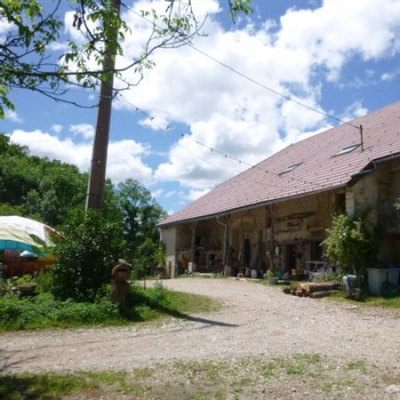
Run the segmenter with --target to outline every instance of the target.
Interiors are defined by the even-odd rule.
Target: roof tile
[[[269,157],[255,166],[224,182],[200,198],[174,214],[166,218],[160,225],[165,225],[205,218],[214,215],[223,214],[240,209],[259,205],[265,203],[278,201],[285,198],[327,190],[345,185],[351,180],[352,176],[362,171],[373,161],[381,158],[400,153],[400,101],[384,108],[310,137],[287,147]],[[337,155],[343,148],[361,143],[360,131],[355,127],[363,126],[363,141],[362,145],[347,153]],[[287,168],[299,163],[297,167],[287,172],[283,173]]]

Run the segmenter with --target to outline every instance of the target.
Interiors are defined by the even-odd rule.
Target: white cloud
[[[53,124],[51,127],[52,131],[53,131],[57,134],[61,133],[63,129],[63,126],[60,124]]]
[[[205,190],[190,190],[189,193],[188,197],[190,201],[194,201],[196,200],[207,193],[209,190],[207,189]]]
[[[288,11],[281,19],[281,29],[277,35],[276,46],[287,50],[298,63],[298,58],[296,54],[305,52],[309,62],[321,64],[329,71],[328,77],[332,80],[338,80],[343,66],[356,54],[361,56],[363,60],[379,59],[399,51],[399,43],[398,34],[400,29],[398,21],[400,14],[400,3],[392,0],[382,2],[355,0],[350,3],[336,0],[325,0],[322,7],[316,10]]]
[[[211,31],[208,37],[195,39],[194,46],[206,54],[202,54],[189,47],[155,53],[156,68],[146,72],[144,81],[131,93],[124,94],[128,100],[140,99],[139,106],[163,121],[168,118],[188,124],[193,142],[181,138],[170,150],[169,160],[158,167],[155,174],[159,180],[178,180],[183,187],[207,189],[230,176],[243,170],[243,166],[208,149],[213,148],[250,164],[254,164],[283,147],[319,131],[323,127],[329,127],[332,122],[324,116],[320,105],[323,80],[339,82],[343,68],[357,55],[364,60],[377,60],[390,56],[398,50],[397,38],[400,27],[400,2],[391,1],[379,2],[356,0],[350,4],[346,3],[346,12],[343,11],[344,1],[330,0],[324,2],[323,6],[314,10],[288,10],[276,27],[270,22],[256,32],[253,27],[226,33],[211,17],[205,28]],[[360,103],[355,103],[345,114],[353,118],[369,111]],[[281,97],[274,92],[278,92],[316,110],[321,110],[322,115]],[[217,60],[230,68],[225,67],[212,59]],[[196,145],[195,140],[207,146]]]
[[[381,80],[384,81],[388,81],[388,82],[392,81],[397,78],[400,74],[400,71],[394,71],[390,72],[387,72],[382,74],[381,76]]]
[[[69,131],[75,136],[81,136],[85,139],[89,139],[91,140],[94,138],[95,132],[93,125],[89,124],[80,124],[78,125],[72,125],[69,127]]]
[[[120,93],[113,104],[116,110],[133,110],[137,107],[144,112],[140,125],[158,131],[166,131],[167,127],[178,126],[177,133],[170,129],[171,141],[164,149],[165,159],[156,165],[144,162],[156,156],[151,147],[131,140],[115,140],[109,145],[108,174],[117,182],[131,177],[147,184],[176,182],[181,191],[157,191],[157,196],[176,198],[178,203],[196,198],[220,182],[258,162],[285,146],[332,126],[334,122],[323,113],[331,114],[345,121],[369,112],[358,90],[379,84],[379,78],[383,81],[398,79],[398,72],[387,66],[384,74],[375,66],[383,60],[394,60],[400,50],[400,2],[396,0],[375,1],[371,0],[325,0],[318,8],[308,9],[288,9],[280,19],[260,21],[258,15],[251,16],[247,26],[239,25],[229,32],[220,22],[222,0],[192,0],[199,21],[209,14],[203,29],[209,35],[193,39],[193,45],[169,50],[158,50],[150,57],[156,63],[153,69],[143,71],[143,79],[139,85]],[[42,131],[14,131],[10,136],[44,155],[75,163],[86,172],[90,165],[94,128],[90,123],[69,124],[72,139],[61,140]],[[150,4],[153,8],[164,11],[169,4],[164,1],[128,0],[121,9],[133,33],[125,35],[124,56],[117,59],[118,66],[125,66],[138,58],[145,49],[151,28],[149,22],[137,15]],[[327,111],[323,109],[327,85],[339,90],[354,89],[351,99],[340,99]],[[72,28],[72,12],[66,15],[67,32],[80,40],[81,33]],[[140,76],[131,70],[123,75],[132,82],[138,81]],[[357,70],[348,72],[353,63],[357,63]],[[162,155],[158,146],[157,160]],[[112,123],[118,123],[116,113]],[[61,133],[55,126],[52,132]],[[179,136],[184,131],[187,137]]]
[[[51,160],[58,160],[74,164],[82,171],[86,171],[88,170],[91,151],[91,145],[75,143],[69,138],[62,140],[48,133],[37,130],[31,131],[15,130],[9,135],[12,142],[19,144],[28,146],[31,153],[41,157],[47,157]]]
[[[23,118],[18,115],[17,112],[12,110],[6,109],[5,112],[5,118],[12,121],[17,123],[21,123],[24,122]]]
[[[148,154],[148,149],[142,145],[132,140],[123,140],[116,142],[111,142],[108,149],[108,164],[107,175],[115,182],[123,181],[129,178],[135,179],[147,186],[152,183],[152,172],[151,168],[143,163],[142,158]]]
[[[12,142],[19,144],[28,146],[31,153],[42,157],[46,157],[52,160],[58,160],[76,165],[83,172],[88,172],[90,169],[90,163],[92,152],[92,143],[86,143],[75,142],[69,138],[62,140],[48,133],[37,130],[29,132],[21,130],[15,130],[9,135]],[[117,142],[110,142],[108,149],[108,159],[107,176],[116,183],[124,180],[130,178],[136,179],[149,185],[152,180],[151,168],[145,165],[140,159],[147,154],[147,149],[132,140],[124,140]]]
[[[5,39],[6,35],[13,31],[15,31],[17,27],[13,24],[8,22],[3,18],[0,18],[0,41],[2,41]]]

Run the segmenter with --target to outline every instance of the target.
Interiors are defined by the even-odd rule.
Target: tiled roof
[[[229,212],[279,201],[288,198],[328,190],[337,187],[341,187],[350,182],[353,176],[369,168],[373,161],[400,153],[400,101],[384,108],[318,134],[291,145],[269,157],[255,166],[226,181],[184,208],[163,220],[160,225],[166,225],[206,218],[215,215],[221,215]],[[358,144],[360,145],[352,151],[337,156],[342,149]],[[363,128],[363,145],[361,143],[360,124]]]

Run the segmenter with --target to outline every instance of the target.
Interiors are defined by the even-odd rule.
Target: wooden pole
[[[106,41],[105,47],[104,66],[105,73],[102,78],[95,136],[91,163],[91,167],[87,197],[86,209],[99,209],[103,207],[104,203],[105,185],[107,158],[111,117],[113,94],[113,88],[116,52],[115,44],[119,33],[115,31],[112,38]],[[121,0],[113,0],[111,12],[120,16]]]

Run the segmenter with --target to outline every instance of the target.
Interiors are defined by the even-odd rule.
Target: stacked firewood
[[[283,291],[284,293],[294,295],[300,297],[304,297],[319,298],[328,296],[339,291],[341,286],[336,282],[304,282],[302,283],[298,283],[284,288]]]

